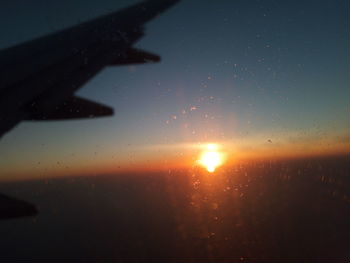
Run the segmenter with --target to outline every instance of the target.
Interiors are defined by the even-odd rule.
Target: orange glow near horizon
[[[252,161],[262,161],[303,159],[312,158],[331,158],[339,156],[350,156],[350,142],[345,135],[350,132],[335,133],[327,139],[313,134],[301,137],[291,133],[284,134],[271,141],[267,141],[265,135],[231,141],[220,141],[220,143],[182,143],[151,145],[137,145],[133,148],[119,149],[110,150],[107,146],[99,148],[98,154],[94,154],[95,148],[88,148],[78,151],[74,155],[70,154],[70,147],[60,149],[56,146],[48,147],[31,146],[34,151],[27,151],[17,155],[17,151],[13,151],[0,161],[1,172],[0,181],[9,181],[33,179],[43,179],[67,176],[79,176],[113,174],[127,174],[159,171],[166,172],[178,169],[191,169],[195,166],[202,167],[210,173],[215,173],[219,167],[224,165],[228,167]]]
[[[223,155],[222,153],[218,151],[218,145],[214,144],[208,144],[205,151],[203,151],[198,161],[202,166],[206,168],[208,172],[213,173],[216,169],[218,167],[222,165],[224,161]]]

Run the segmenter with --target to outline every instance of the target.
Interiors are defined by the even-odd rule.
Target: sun
[[[223,155],[222,153],[218,151],[218,146],[215,144],[209,144],[206,146],[206,150],[202,152],[199,161],[198,159],[199,164],[200,164],[206,168],[208,172],[213,173],[216,169],[218,166],[222,165],[224,160]]]

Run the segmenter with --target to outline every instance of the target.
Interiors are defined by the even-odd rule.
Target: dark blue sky
[[[288,147],[298,140],[306,143],[308,149],[314,144],[320,145],[341,143],[349,133],[350,125],[349,119],[350,45],[350,1],[210,1],[188,0],[181,3],[146,25],[146,36],[136,46],[162,55],[162,62],[158,64],[124,67],[107,68],[80,90],[78,94],[113,106],[117,112],[113,118],[55,123],[23,123],[0,141],[0,156],[7,156],[2,159],[0,165],[19,164],[33,167],[40,159],[48,168],[59,161],[74,164],[70,157],[73,153],[82,163],[91,162],[101,163],[112,158],[116,163],[131,159],[139,160],[151,154],[149,148],[160,146],[213,141],[225,143],[229,148],[264,147],[265,140],[272,139],[282,146]],[[89,1],[23,1],[2,1],[0,12],[0,22],[2,30],[0,37],[0,48],[5,48],[113,11],[138,1],[113,1],[109,0]]]

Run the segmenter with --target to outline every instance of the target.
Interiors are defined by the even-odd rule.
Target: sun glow
[[[205,151],[203,151],[198,162],[207,169],[208,172],[213,173],[216,169],[218,166],[222,165],[224,160],[223,155],[222,153],[218,151],[218,146],[215,144],[208,144]]]

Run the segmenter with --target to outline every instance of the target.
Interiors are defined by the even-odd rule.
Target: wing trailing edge
[[[138,49],[130,48],[132,49],[129,49],[114,60],[110,65],[113,66],[123,65],[132,64],[136,64],[153,63],[158,62],[162,59],[157,55],[149,52]]]
[[[26,120],[45,121],[64,120],[75,119],[88,118],[103,117],[110,116],[114,114],[114,110],[110,107],[87,99],[76,96],[72,96],[54,109],[52,112],[48,113],[43,112],[35,108],[35,103],[32,104],[31,109],[32,107],[31,113]]]

